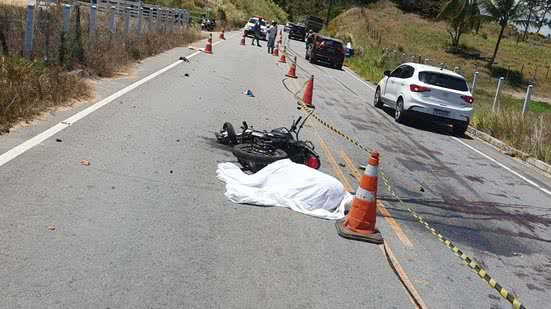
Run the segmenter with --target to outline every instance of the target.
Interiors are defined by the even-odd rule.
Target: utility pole
[[[325,22],[325,27],[327,28],[329,23],[331,12],[331,11],[333,4],[333,0],[327,0],[330,2],[328,3],[327,16]]]

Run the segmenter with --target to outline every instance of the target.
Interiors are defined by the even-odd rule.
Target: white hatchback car
[[[414,63],[404,63],[391,72],[386,70],[385,76],[377,85],[374,101],[375,107],[381,107],[386,104],[395,109],[395,118],[397,122],[402,122],[409,115],[414,114],[428,117],[434,120],[452,125],[454,134],[462,136],[467,129],[472,115],[474,100],[464,77],[452,71],[432,66]]]

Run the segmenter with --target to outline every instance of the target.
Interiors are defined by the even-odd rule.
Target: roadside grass
[[[412,54],[433,64],[446,63],[448,68],[459,67],[469,81],[477,69],[480,73],[475,98],[474,113],[471,125],[547,163],[551,163],[551,105],[545,102],[532,100],[529,105],[529,111],[522,117],[522,110],[524,100],[519,98],[525,90],[528,81],[523,79],[519,69],[525,64],[524,75],[530,75],[538,66],[541,73],[544,67],[551,64],[551,45],[538,40],[538,36],[530,36],[530,42],[517,44],[509,28],[498,55],[499,64],[489,70],[484,59],[472,59],[446,52],[450,39],[446,31],[446,25],[422,18],[414,14],[401,12],[393,3],[383,0],[365,7],[350,9],[333,20],[326,31],[328,35],[352,42],[355,48],[355,56],[346,60],[346,65],[352,69],[365,79],[378,84],[385,70],[391,70],[401,63],[409,61]],[[497,37],[498,28],[494,25],[484,25],[479,35],[465,33],[463,41],[464,49],[480,51],[484,57],[491,54]],[[534,89],[540,97],[551,96],[551,79],[542,81],[540,73],[538,81],[530,81],[535,85]],[[499,75],[507,77],[499,102],[499,111],[493,114],[492,107]],[[382,33],[381,45],[369,35],[368,25]]]
[[[0,134],[8,132],[10,125],[22,121],[28,121],[42,112],[57,106],[70,104],[72,100],[85,99],[90,96],[91,90],[89,86],[85,81],[74,75],[67,74],[59,67],[46,67],[41,62],[31,61],[18,57],[0,57]]]
[[[8,51],[1,49],[2,53],[0,60],[0,133],[5,132],[17,122],[28,120],[40,113],[75,101],[89,98],[92,90],[82,76],[101,77],[111,77],[126,69],[134,62],[178,46],[184,46],[202,37],[197,27],[166,26],[155,33],[144,33],[139,37],[129,33],[125,38],[122,27],[124,23],[118,22],[118,28],[115,34],[108,33],[108,21],[106,16],[98,16],[98,28],[97,35],[92,42],[88,35],[88,25],[84,10],[81,11],[81,26],[77,29],[74,12],[72,17],[70,33],[61,40],[62,19],[61,14],[61,6],[52,7],[48,22],[49,48],[47,65],[43,60],[47,56],[43,49],[46,32],[44,11],[36,13],[33,60],[22,59],[23,28],[25,17],[25,7],[0,4],[0,22],[3,22],[1,29],[5,35]],[[80,29],[80,41],[76,34]],[[9,19],[2,18],[8,15]]]

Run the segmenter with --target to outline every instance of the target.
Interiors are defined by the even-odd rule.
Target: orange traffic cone
[[[295,55],[294,61],[291,65],[287,74],[286,75],[287,77],[292,78],[297,78],[296,71],[296,57]]]
[[[285,47],[278,62],[282,63],[286,63],[286,50]]]
[[[204,52],[210,54],[214,53],[213,52],[212,49],[212,33],[210,33],[209,36],[206,47],[205,46]]]
[[[279,43],[273,50],[272,55],[275,56],[279,56]]]
[[[246,36],[244,32],[243,35],[241,39],[240,45],[245,46],[246,44],[245,38]]]
[[[225,40],[224,32],[224,28],[222,28],[221,33],[220,32],[219,38]]]
[[[306,85],[305,90],[303,96],[303,101],[306,106],[309,107],[313,108],[314,106],[312,103],[313,94],[314,80],[314,75],[312,75],[310,79],[308,81]]]
[[[383,239],[381,234],[376,228],[376,211],[377,193],[378,175],[379,155],[377,151],[372,151],[365,172],[360,181],[360,184],[352,203],[352,206],[346,218],[342,219],[336,221],[336,227],[339,235],[345,238],[364,241],[379,244],[383,244]]]

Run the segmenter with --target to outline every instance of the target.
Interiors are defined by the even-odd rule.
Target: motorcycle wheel
[[[229,142],[230,140],[231,144],[236,145],[238,144],[237,136],[233,126],[231,123],[227,122],[223,124],[223,130],[227,131]]]
[[[286,159],[288,154],[283,150],[279,149],[272,149],[268,151],[263,150],[259,150],[257,145],[253,144],[240,144],[242,145],[237,145],[233,148],[232,152],[239,162],[245,162],[249,163],[248,165],[253,171],[257,171],[269,164],[279,160]]]

